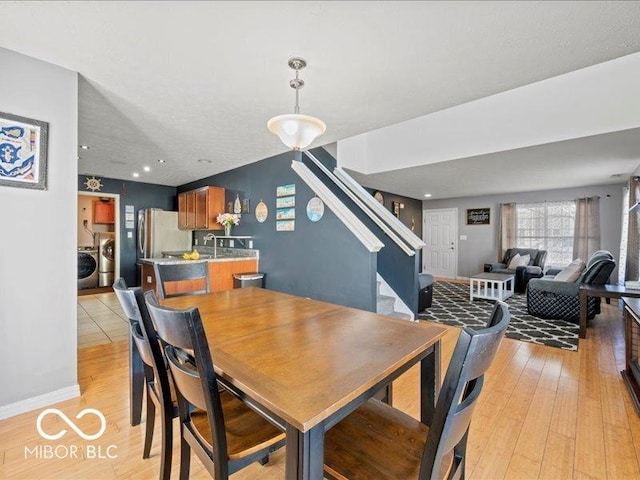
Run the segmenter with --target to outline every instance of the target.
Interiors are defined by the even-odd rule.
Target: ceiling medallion
[[[100,180],[100,179],[95,178],[95,176],[91,176],[93,177],[87,177],[85,184],[87,188],[87,190],[96,191],[100,191],[103,185],[102,184]]]

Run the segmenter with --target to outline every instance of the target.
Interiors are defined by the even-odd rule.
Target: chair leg
[[[173,418],[172,417],[173,409],[163,408],[162,411],[161,421],[162,433],[161,459],[160,480],[170,480],[172,460],[172,422]]]
[[[180,465],[180,480],[189,480],[190,462],[190,447],[186,440],[181,435]]]
[[[146,384],[146,403],[145,438],[143,452],[143,459],[149,458],[152,443],[155,420],[155,406],[154,402],[151,397],[152,393],[150,393],[148,384]]]
[[[265,465],[269,462],[269,455],[267,455],[263,457],[259,460],[260,465],[264,466]]]

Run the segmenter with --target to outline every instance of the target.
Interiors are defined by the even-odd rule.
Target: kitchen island
[[[250,249],[220,248],[215,249],[208,247],[194,247],[200,253],[200,259],[209,262],[209,278],[211,291],[217,291],[233,289],[233,274],[239,273],[258,272],[259,260],[259,251]],[[185,263],[194,261],[182,258],[183,253],[191,253],[184,251],[176,251],[174,252],[162,252],[164,256],[160,258],[139,259],[138,262],[141,266],[141,284],[143,291],[150,290],[156,290],[156,282],[153,264],[174,264]]]

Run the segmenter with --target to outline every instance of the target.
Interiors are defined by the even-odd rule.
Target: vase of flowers
[[[238,225],[240,220],[240,216],[236,214],[226,213],[220,213],[217,217],[217,222],[223,226],[225,231],[225,236],[230,236],[231,232],[231,227],[234,225]]]

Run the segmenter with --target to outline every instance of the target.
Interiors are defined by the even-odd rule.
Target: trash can
[[[264,289],[264,279],[266,274],[261,272],[249,272],[245,273],[239,273],[233,274],[234,282],[234,288],[259,287]]]

